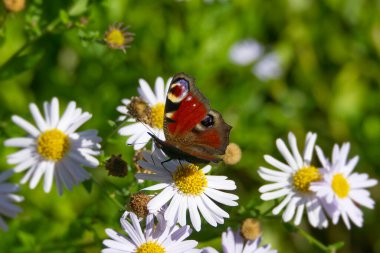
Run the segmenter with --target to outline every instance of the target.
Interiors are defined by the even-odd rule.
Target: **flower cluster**
[[[16,205],[15,205],[11,202],[19,202],[23,201],[23,197],[20,196],[13,193],[18,192],[19,188],[17,185],[11,183],[7,183],[6,180],[14,174],[13,170],[9,170],[4,172],[0,173],[0,228],[5,231],[9,229],[7,225],[2,217],[3,216],[11,218],[13,218],[19,213],[23,210],[22,209]]]
[[[45,192],[50,192],[55,177],[56,186],[60,195],[63,193],[64,186],[72,191],[73,186],[78,184],[90,178],[90,173],[81,166],[93,168],[98,167],[99,161],[94,157],[100,154],[100,144],[101,138],[97,136],[97,130],[88,130],[77,132],[77,129],[93,116],[87,112],[83,112],[82,109],[77,107],[75,102],[70,102],[61,117],[59,111],[59,103],[57,98],[53,98],[50,103],[45,101],[43,105],[44,110],[42,115],[36,104],[31,103],[29,107],[36,126],[33,125],[24,119],[18,116],[12,116],[12,121],[29,134],[25,137],[18,137],[9,139],[4,142],[5,146],[21,148],[21,150],[12,154],[7,157],[7,163],[15,166],[12,170],[2,173],[1,180],[5,180],[14,172],[19,173],[27,171],[19,183],[24,184],[29,181],[29,188],[34,189],[43,177],[43,188]],[[8,199],[18,202],[22,200],[20,196],[9,194],[17,190],[17,186],[10,184],[2,184],[2,193],[8,196],[1,201],[5,204],[0,204],[0,212],[9,217],[13,217],[22,210],[12,204],[6,203]],[[2,229],[6,227],[2,219],[0,220]]]
[[[106,229],[106,233],[111,239],[104,240],[103,243],[107,248],[102,250],[102,253],[116,253],[129,252],[146,253],[150,252],[161,253],[165,253],[199,252],[199,250],[195,249],[198,243],[193,240],[184,240],[191,235],[192,231],[189,226],[179,226],[172,224],[168,224],[163,217],[162,213],[157,213],[156,217],[151,213],[145,218],[145,227],[143,231],[140,224],[144,219],[140,219],[132,212],[126,211],[120,219],[120,223],[124,231],[128,234],[128,238],[112,229]],[[130,221],[127,220],[128,217]]]
[[[187,212],[189,212],[191,223],[198,232],[201,228],[201,214],[210,225],[223,224],[225,218],[229,218],[229,214],[219,207],[214,201],[229,206],[236,206],[238,197],[233,194],[224,192],[223,190],[235,190],[236,186],[234,181],[230,180],[223,176],[215,176],[207,175],[211,170],[210,164],[200,169],[197,165],[178,160],[171,160],[159,149],[155,149],[153,145],[152,152],[146,151],[142,153],[142,159],[137,162],[138,166],[143,169],[141,173],[136,174],[136,178],[140,180],[148,180],[158,182],[158,184],[142,189],[149,191],[161,191],[148,203],[148,209],[150,213],[154,213],[170,202],[164,214],[165,219],[172,224],[178,223],[182,226],[187,224],[186,220]],[[138,90],[140,96],[122,100],[124,104],[116,109],[123,114],[118,120],[133,122],[119,129],[119,134],[130,136],[126,143],[129,145],[134,144],[134,149],[141,149],[151,138],[147,131],[151,131],[161,139],[164,139],[163,124],[165,101],[166,103],[166,95],[171,79],[170,77],[164,88],[164,82],[162,78],[158,77],[155,83],[155,94],[145,80],[140,79],[140,86]]]
[[[271,245],[267,244],[263,246],[259,246],[263,237],[260,236],[253,240],[246,239],[242,237],[241,232],[239,230],[235,232],[230,228],[228,228],[227,231],[222,234],[222,241],[223,253],[277,253],[277,250],[271,250]],[[218,253],[218,251],[211,247],[207,247],[202,250],[202,253]]]
[[[222,206],[234,207],[238,205],[238,196],[230,192],[236,190],[236,182],[222,175],[211,175],[212,166],[189,163],[184,159],[172,159],[153,143],[151,150],[145,146],[151,139],[151,133],[164,141],[165,137],[163,126],[166,97],[171,79],[165,84],[163,78],[156,78],[154,93],[146,81],[140,79],[139,96],[123,100],[123,105],[116,108],[122,114],[118,120],[120,124],[119,135],[128,136],[127,145],[133,145],[135,151],[134,164],[139,168],[135,176],[138,182],[148,181],[155,182],[136,194],[131,194],[129,207],[133,210],[124,212],[120,220],[121,225],[127,236],[122,235],[112,229],[106,229],[106,233],[112,239],[104,239],[103,244],[107,247],[101,252],[137,252],[194,252],[213,253],[217,252],[214,248],[208,247],[201,249],[196,248],[198,242],[187,239],[194,228],[197,232],[201,230],[203,221],[214,227],[225,222],[231,215]],[[377,185],[377,180],[369,178],[367,174],[353,172],[359,160],[357,156],[349,158],[350,144],[334,145],[331,158],[326,157],[321,148],[316,145],[317,136],[314,132],[307,134],[303,152],[299,150],[296,138],[293,133],[289,133],[288,138],[289,148],[282,139],[277,139],[276,145],[285,161],[281,161],[270,155],[265,155],[264,160],[274,168],[260,167],[258,171],[259,176],[270,183],[259,188],[262,200],[266,201],[278,199],[272,211],[276,215],[282,213],[282,219],[286,222],[294,220],[295,225],[299,225],[305,213],[312,227],[327,228],[331,218],[332,224],[337,224],[341,218],[349,230],[352,223],[359,227],[363,225],[363,213],[360,207],[374,208],[374,203],[367,188]],[[7,156],[7,161],[13,168],[0,174],[0,226],[4,231],[8,228],[3,217],[13,218],[22,210],[13,202],[21,202],[24,198],[15,194],[19,189],[17,185],[5,182],[15,173],[25,172],[20,184],[28,183],[32,190],[43,180],[43,188],[46,193],[50,192],[55,180],[58,193],[63,194],[64,188],[72,190],[73,186],[91,178],[91,173],[84,167],[95,168],[101,164],[96,157],[101,154],[100,138],[95,130],[77,130],[93,116],[77,107],[75,102],[70,102],[61,115],[58,98],[54,98],[49,102],[44,102],[42,113],[33,102],[29,107],[35,125],[18,116],[12,116],[12,121],[26,132],[28,136],[12,138],[5,141],[4,145],[22,149]],[[269,244],[261,246],[261,229],[257,220],[250,218],[245,220],[236,232],[229,227],[222,235],[222,247],[224,253],[276,253]],[[130,167],[120,155],[113,155],[103,163],[110,176],[127,177]],[[231,143],[225,152],[224,162],[229,165],[237,163],[241,157],[241,151],[238,145]],[[313,153],[317,154],[319,163],[313,163]]]
[[[126,121],[131,123],[119,129],[118,133],[123,136],[128,136],[127,145],[133,145],[135,150],[138,150],[144,147],[151,140],[151,136],[147,133],[151,132],[160,139],[165,139],[163,129],[164,111],[166,96],[171,81],[171,77],[164,85],[164,80],[160,77],[158,77],[155,82],[155,91],[153,92],[148,83],[143,79],[139,80],[140,87],[138,89],[139,97],[133,97],[130,99],[123,99],[122,101],[123,105],[117,107],[117,110],[122,114],[118,120],[121,121]]]
[[[287,163],[284,163],[269,155],[264,156],[264,159],[277,170],[261,167],[257,173],[265,180],[272,183],[260,187],[261,197],[264,201],[281,198],[280,204],[273,209],[273,214],[277,215],[283,210],[282,219],[287,222],[293,219],[296,225],[300,224],[304,211],[306,211],[309,222],[313,227],[326,228],[328,224],[327,216],[332,219],[333,224],[337,224],[341,216],[348,229],[350,229],[350,220],[356,225],[361,227],[363,223],[363,214],[358,206],[364,206],[368,208],[374,208],[374,202],[369,196],[369,192],[365,189],[377,185],[377,180],[369,179],[367,174],[352,173],[358,161],[358,156],[348,160],[348,155],[350,147],[349,143],[343,144],[341,148],[336,144],[333,149],[331,162],[324,155],[320,147],[315,147],[317,135],[314,133],[308,133],[306,137],[305,147],[302,155],[300,154],[295,137],[293,133],[289,133],[288,138],[290,151],[282,139],[277,139],[276,144],[279,151]],[[312,163],[312,156],[315,150],[318,156],[321,165],[320,167]]]

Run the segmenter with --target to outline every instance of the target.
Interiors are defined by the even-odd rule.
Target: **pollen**
[[[160,245],[157,242],[151,241],[144,243],[139,246],[136,250],[136,253],[164,253],[166,252],[165,248]]]
[[[347,180],[341,173],[338,173],[334,175],[332,182],[332,188],[336,195],[340,198],[345,198],[347,197],[350,190],[350,186]]]
[[[143,123],[148,124],[150,125],[151,109],[146,102],[139,97],[132,97],[131,102],[127,105],[128,113],[134,118]]]
[[[124,35],[123,35],[122,31],[121,31],[117,29],[113,29],[113,30],[109,32],[105,38],[106,41],[110,44],[114,45],[114,47],[122,47],[124,45],[125,41]]]
[[[189,165],[184,165],[186,166],[179,165],[173,177],[175,184],[180,191],[184,194],[189,195],[193,195],[198,196],[204,192],[204,188],[207,187],[207,180],[205,175],[203,171],[199,170],[198,166],[194,165],[195,164],[191,164]]]
[[[164,116],[164,112],[165,106],[163,103],[157,103],[156,105],[151,108],[151,126],[159,129],[163,129]]]
[[[65,155],[69,149],[70,145],[69,139],[67,135],[61,131],[57,129],[52,129],[46,131],[39,136],[37,142],[37,150],[40,155],[44,158],[48,160],[57,161],[61,160]]]
[[[308,166],[310,167],[304,167],[298,170],[293,176],[293,184],[296,189],[301,192],[306,193],[310,192],[309,187],[311,182],[319,181],[322,177],[322,176],[318,170],[318,169],[313,166]]]

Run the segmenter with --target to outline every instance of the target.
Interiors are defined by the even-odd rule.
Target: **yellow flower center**
[[[106,36],[105,39],[107,43],[113,46],[118,47],[123,47],[125,43],[125,38],[123,32],[118,29],[115,28],[109,32]]]
[[[313,166],[308,166],[310,167],[304,167],[298,170],[293,176],[293,184],[296,189],[301,192],[306,193],[310,192],[309,189],[310,183],[313,182],[320,180],[322,176],[318,170],[318,169]]]
[[[163,129],[164,113],[165,105],[162,103],[157,103],[156,105],[151,108],[151,126],[159,129]]]
[[[350,186],[347,180],[341,173],[338,173],[334,175],[332,182],[332,188],[333,190],[339,198],[343,198],[347,197],[350,189]]]
[[[44,158],[50,160],[57,161],[62,159],[69,149],[70,145],[70,143],[69,139],[67,135],[61,131],[57,129],[52,129],[46,131],[39,136],[37,142],[37,150],[40,155]]]
[[[193,164],[188,165],[184,166],[179,165],[173,177],[175,184],[179,190],[183,193],[187,195],[197,195],[197,196],[203,193],[205,187],[207,187],[207,180],[205,175],[202,171],[197,168],[199,167]]]
[[[157,242],[150,241],[145,243],[144,243],[137,248],[136,253],[166,253],[165,248],[158,244]]]

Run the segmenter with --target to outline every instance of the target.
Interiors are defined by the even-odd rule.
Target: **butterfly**
[[[185,160],[191,163],[201,163],[218,162],[222,160],[227,146],[229,143],[229,135],[232,127],[225,122],[220,113],[210,108],[209,102],[201,92],[195,87],[195,79],[183,73],[178,73],[173,78],[168,91],[165,105],[164,116],[164,129],[165,141],[150,133],[157,147],[161,149],[165,154],[169,156],[169,160],[174,159],[180,159]]]

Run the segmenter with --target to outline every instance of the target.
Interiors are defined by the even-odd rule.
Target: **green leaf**
[[[108,122],[109,126],[114,127],[116,126],[116,123],[112,120],[108,120]]]
[[[338,242],[337,242],[333,244],[330,244],[328,247],[332,249],[336,249],[336,250],[341,248],[346,244],[342,241]]]
[[[60,18],[63,24],[67,24],[71,21],[70,20],[68,13],[64,10],[61,9],[59,13]]]
[[[70,8],[69,12],[68,12],[70,16],[78,16],[84,13],[87,9],[88,0],[78,0],[80,1],[76,1],[74,5]]]
[[[90,194],[92,190],[93,182],[90,178],[89,180],[84,181],[83,184],[84,187],[89,194]]]
[[[4,80],[8,79],[25,71],[31,69],[39,62],[43,55],[43,51],[39,51],[41,52],[33,53],[16,57],[13,58],[0,68],[0,80]]]
[[[18,231],[17,235],[19,240],[20,240],[22,245],[25,246],[34,246],[36,243],[34,235],[22,231]]]

